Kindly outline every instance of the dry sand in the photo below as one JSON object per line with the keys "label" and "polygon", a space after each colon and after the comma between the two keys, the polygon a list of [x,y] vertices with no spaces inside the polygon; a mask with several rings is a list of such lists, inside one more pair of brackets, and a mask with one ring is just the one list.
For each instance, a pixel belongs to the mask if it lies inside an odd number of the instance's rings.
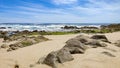
{"label": "dry sand", "polygon": [[[80,34],[71,34],[69,35],[57,35],[45,36],[48,38],[53,40],[43,42],[27,47],[21,48],[17,50],[10,52],[0,52],[0,68],[14,68],[14,65],[17,64],[21,67],[19,68],[30,68],[30,64],[35,64],[40,58],[44,57],[49,53],[52,51],[55,51],[62,48],[65,44],[65,43],[67,40],[76,36]],[[120,68],[120,48],[113,45],[108,44],[107,48],[97,47],[99,48],[91,48],[87,50],[86,50],[85,54],[75,54],[73,55],[74,59],[73,61],[62,63],[64,64],[58,64],[58,68]],[[114,33],[109,33],[105,34],[108,38],[110,41],[114,43],[115,41],[120,39],[120,32],[116,32]],[[38,64],[31,68],[52,68],[48,66],[43,64]],[[117,57],[111,57],[107,55],[101,53],[105,51],[110,52],[112,54],[116,56]],[[0,51],[2,51],[1,48]]]}

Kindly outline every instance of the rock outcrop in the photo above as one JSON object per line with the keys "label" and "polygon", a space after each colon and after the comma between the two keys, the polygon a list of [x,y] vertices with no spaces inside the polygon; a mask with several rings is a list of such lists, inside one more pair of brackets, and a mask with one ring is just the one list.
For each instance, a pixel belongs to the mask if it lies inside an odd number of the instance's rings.
{"label": "rock outcrop", "polygon": [[63,26],[65,27],[60,27],[63,29],[80,29],[76,26]]}
{"label": "rock outcrop", "polygon": [[57,52],[57,55],[59,63],[64,63],[64,62],[73,60],[73,58],[69,51],[69,49],[65,48],[62,49]]}
{"label": "rock outcrop", "polygon": [[100,40],[104,42],[109,42],[110,43],[105,35],[94,35],[90,38],[97,40]]}
{"label": "rock outcrop", "polygon": [[73,60],[73,58],[69,51],[69,49],[65,48],[63,49],[61,49],[61,50],[49,53],[43,62],[44,63],[48,65],[53,67],[54,68],[58,67],[55,65],[58,63],[64,63],[64,62]]}
{"label": "rock outcrop", "polygon": [[9,46],[5,44],[2,44],[0,47],[3,48],[8,48]]}
{"label": "rock outcrop", "polygon": [[2,45],[1,48],[9,48],[7,50],[8,52],[14,50],[16,50],[20,48],[28,46],[39,43],[40,42],[49,40],[49,39],[42,36],[33,37],[35,36],[31,37],[23,36],[25,37],[22,37],[16,42],[12,44],[5,46],[7,45]]}
{"label": "rock outcrop", "polygon": [[75,47],[85,50],[86,49],[83,43],[82,44],[79,40],[72,38],[74,39],[71,39],[67,41],[65,46],[63,47],[69,47],[67,48],[71,47]]}
{"label": "rock outcrop", "polygon": [[[75,38],[72,38],[67,41],[66,40],[66,45],[61,49],[57,51],[49,53],[45,59],[44,59],[43,63],[48,65],[54,68],[55,68],[58,66],[55,64],[59,63],[63,63],[68,61],[72,61],[74,58],[73,59],[72,54],[83,54],[88,47],[95,47],[93,48],[98,47],[103,47],[107,46],[106,42],[109,42],[105,36],[101,35],[97,35],[90,37],[82,35],[78,35],[80,36],[76,36]],[[111,56],[110,53],[109,55]]]}

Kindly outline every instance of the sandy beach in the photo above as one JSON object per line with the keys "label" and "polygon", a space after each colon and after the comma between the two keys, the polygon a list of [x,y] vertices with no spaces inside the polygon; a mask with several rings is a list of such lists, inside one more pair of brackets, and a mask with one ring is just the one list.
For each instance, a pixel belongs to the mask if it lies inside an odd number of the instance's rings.
{"label": "sandy beach", "polygon": [[0,68],[120,68],[120,0],[0,0]]}
{"label": "sandy beach", "polygon": [[[31,67],[32,68],[52,68],[44,64],[38,64],[34,65],[40,58],[44,57],[49,53],[53,51],[59,50],[60,49],[64,46],[66,41],[69,39],[79,35],[81,34],[69,34],[67,35],[49,35],[44,37],[46,37],[52,40],[42,42],[34,45],[22,48],[19,49],[14,51],[9,52],[3,51],[5,50],[0,49],[0,68],[14,68],[15,64],[17,64],[21,67],[18,68],[30,68],[31,63],[32,64],[35,66]],[[62,64],[58,64],[58,68],[120,68],[120,48],[115,46],[112,44],[107,44],[109,45],[105,48],[101,47],[95,48],[91,48],[86,50],[85,54],[75,54],[73,55],[74,59],[73,61],[66,62]],[[113,43],[118,40],[120,40],[120,32],[116,32],[112,33],[107,33],[105,34],[109,41]],[[102,51],[107,51],[116,56],[117,57],[111,57],[103,54],[100,52],[104,52]],[[0,44],[2,44],[1,40],[0,39]],[[88,35],[91,36],[91,34]],[[87,35],[86,33],[85,35]]]}

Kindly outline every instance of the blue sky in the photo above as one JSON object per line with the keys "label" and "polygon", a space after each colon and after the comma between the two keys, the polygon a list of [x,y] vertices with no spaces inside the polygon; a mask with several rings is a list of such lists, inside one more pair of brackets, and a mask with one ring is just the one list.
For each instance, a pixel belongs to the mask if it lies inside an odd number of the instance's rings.
{"label": "blue sky", "polygon": [[0,0],[0,23],[25,23],[23,22],[32,23],[120,23],[120,0]]}

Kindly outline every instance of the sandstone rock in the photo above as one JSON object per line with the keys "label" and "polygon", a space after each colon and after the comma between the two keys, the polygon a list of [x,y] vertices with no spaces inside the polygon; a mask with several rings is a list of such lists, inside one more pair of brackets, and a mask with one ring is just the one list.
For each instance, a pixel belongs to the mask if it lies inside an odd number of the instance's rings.
{"label": "sandstone rock", "polygon": [[87,48],[83,45],[85,44],[83,44],[79,41],[78,40],[73,38],[74,39],[71,39],[67,41],[65,46],[63,47],[77,47],[84,50]]}
{"label": "sandstone rock", "polygon": [[16,50],[20,47],[11,47],[12,50]]}
{"label": "sandstone rock", "polygon": [[9,47],[18,47],[18,44],[10,44]]}
{"label": "sandstone rock", "polygon": [[9,46],[5,44],[3,44],[2,43],[1,48],[8,48]]}
{"label": "sandstone rock", "polygon": [[93,39],[100,40],[104,42],[109,42],[110,43],[105,35],[93,35],[91,38]]}
{"label": "sandstone rock", "polygon": [[75,39],[79,40],[81,43],[85,43],[90,41],[91,40],[90,37],[82,35],[78,35],[80,36],[76,36]]}
{"label": "sandstone rock", "polygon": [[65,49],[61,49],[61,50],[49,53],[45,59],[44,59],[43,63],[44,63],[54,68],[58,67],[57,66],[56,64],[58,63],[62,63],[73,60],[73,58],[68,49],[64,48]]}
{"label": "sandstone rock", "polygon": [[100,41],[96,40],[92,40],[92,41],[85,43],[88,45],[89,45],[97,47],[104,47],[108,45]]}
{"label": "sandstone rock", "polygon": [[102,47],[106,47],[107,45],[107,44],[103,42],[99,42],[100,46]]}
{"label": "sandstone rock", "polygon": [[57,62],[58,64],[57,60],[58,62],[57,56],[57,52],[51,52],[51,54],[50,52],[44,60],[43,63],[44,63],[54,68],[58,67],[56,65]]}
{"label": "sandstone rock", "polygon": [[10,48],[6,50],[8,51],[6,52],[12,51],[12,49]]}
{"label": "sandstone rock", "polygon": [[82,52],[82,54],[86,51],[82,49],[77,47],[64,47],[63,50],[64,48],[68,49],[71,54],[81,54]]}
{"label": "sandstone rock", "polygon": [[17,44],[13,44],[9,45],[10,48],[6,51],[18,50],[16,49],[23,47],[21,45]]}
{"label": "sandstone rock", "polygon": [[[84,53],[87,48],[87,46],[98,47],[104,47],[108,45],[104,43],[106,42],[103,42],[97,39],[93,39],[87,36],[80,35],[76,37],[68,40],[66,43],[66,45],[61,49],[57,51],[49,53],[47,56],[43,61],[43,63],[44,63],[54,68],[58,67],[57,66],[56,64],[58,63],[62,63],[73,60],[74,59],[71,54]],[[108,54],[111,56],[113,55]]]}
{"label": "sandstone rock", "polygon": [[60,50],[59,50],[57,54],[58,62],[61,63],[62,63],[73,60],[73,58],[68,49],[64,48]]}

